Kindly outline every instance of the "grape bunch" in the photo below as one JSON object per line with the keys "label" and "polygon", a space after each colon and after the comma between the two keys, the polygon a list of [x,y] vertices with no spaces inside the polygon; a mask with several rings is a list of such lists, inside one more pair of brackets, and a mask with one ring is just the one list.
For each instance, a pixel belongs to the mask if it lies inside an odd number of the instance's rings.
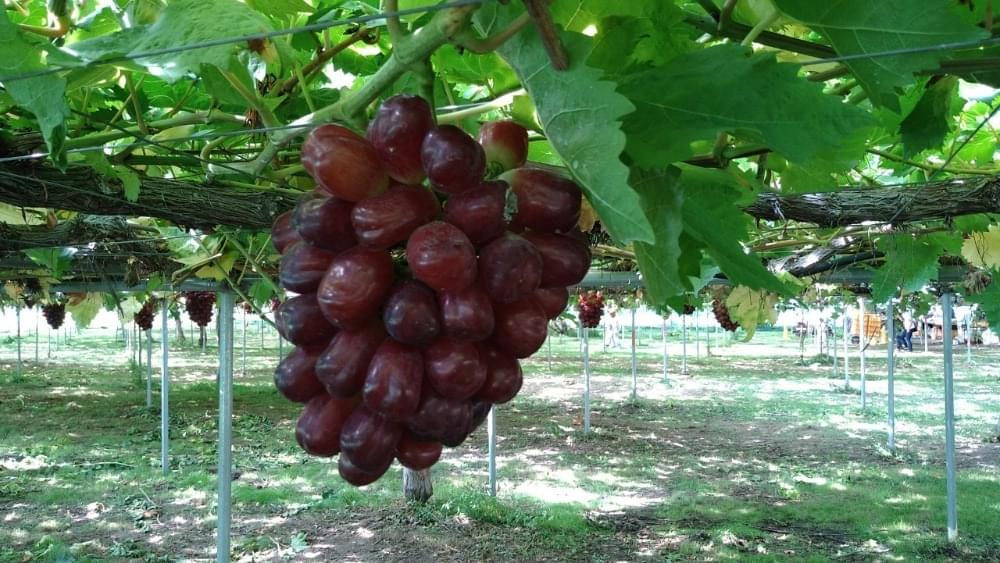
{"label": "grape bunch", "polygon": [[696,310],[695,306],[691,304],[687,303],[686,302],[683,306],[682,313],[684,315],[693,315]]}
{"label": "grape bunch", "polygon": [[59,329],[62,325],[64,321],[66,312],[64,303],[51,303],[43,305],[42,310],[47,322],[52,329]]}
{"label": "grape bunch", "polygon": [[578,296],[578,312],[581,324],[585,328],[594,328],[598,326],[602,317],[604,308],[604,301],[603,294],[599,291],[590,291],[588,292],[581,292]]}
{"label": "grape bunch", "polygon": [[211,322],[214,310],[214,306],[216,298],[216,293],[208,291],[184,292],[185,302],[185,308],[191,321],[201,327],[205,327]]}
{"label": "grape bunch", "polygon": [[154,300],[150,299],[143,304],[139,311],[134,314],[133,319],[136,324],[141,330],[146,331],[151,330],[154,322],[156,304]]}
{"label": "grape bunch", "polygon": [[[383,102],[364,137],[339,125],[322,125],[310,133],[302,148],[302,164],[317,182],[317,189],[275,222],[271,237],[281,256],[279,283],[294,295],[279,306],[275,317],[281,335],[297,346],[277,367],[274,378],[278,390],[289,400],[306,404],[295,428],[297,441],[306,452],[320,456],[337,455],[340,476],[357,487],[372,483],[387,471],[394,459],[414,471],[428,468],[439,459],[443,446],[457,447],[483,422],[493,404],[510,401],[522,387],[520,360],[534,354],[546,339],[548,322],[564,310],[569,296],[567,287],[581,281],[590,264],[590,249],[576,226],[583,197],[577,184],[546,171],[526,167],[527,130],[511,122],[488,123],[482,127],[479,142],[454,125],[435,126],[430,106],[420,97],[400,95]],[[503,173],[498,180],[484,180],[487,169]],[[508,208],[511,191],[518,201]]]}
{"label": "grape bunch", "polygon": [[734,332],[739,328],[739,324],[731,318],[727,307],[723,297],[718,296],[713,299],[713,312],[721,327],[727,331]]}

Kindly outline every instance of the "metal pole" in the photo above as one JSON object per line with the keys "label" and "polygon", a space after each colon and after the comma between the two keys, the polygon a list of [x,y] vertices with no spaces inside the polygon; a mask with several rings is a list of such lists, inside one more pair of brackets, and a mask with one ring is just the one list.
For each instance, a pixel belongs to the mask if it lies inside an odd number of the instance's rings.
{"label": "metal pole", "polygon": [[589,347],[589,329],[583,328],[583,351],[584,373],[584,432],[589,434],[591,425],[590,382]]}
{"label": "metal pole", "polygon": [[971,320],[972,315],[970,311],[966,318],[966,350],[967,352],[966,357],[967,363],[971,363],[972,360],[971,355],[972,329]]}
{"label": "metal pole", "polygon": [[152,355],[152,348],[151,329],[146,331],[146,343],[147,341],[146,350],[147,354],[146,359],[146,376],[146,407],[151,409],[152,403],[152,367],[151,363]]}
{"label": "metal pole", "polygon": [[552,370],[552,345],[551,330],[549,329],[546,336],[547,345],[548,361],[548,369],[551,374]]}
{"label": "metal pole", "polygon": [[706,343],[706,357],[711,357],[711,339],[713,330],[712,327],[706,327],[705,331]]}
{"label": "metal pole", "polygon": [[887,396],[888,426],[888,441],[887,443],[889,451],[895,453],[895,443],[894,378],[894,353],[896,344],[894,326],[894,315],[892,297],[886,303],[886,326],[889,338],[887,349]]}
{"label": "metal pole", "polygon": [[219,443],[217,476],[218,492],[217,561],[226,563],[230,561],[231,506],[232,462],[232,395],[233,373],[233,294],[228,288],[219,291],[219,329],[220,333],[219,350],[219,372],[220,376],[219,395]]}
{"label": "metal pole", "polygon": [[957,540],[958,533],[957,526],[957,498],[955,446],[954,408],[952,337],[952,294],[947,292],[941,296],[943,325],[945,404],[945,436],[947,507],[947,536],[949,543]]}
{"label": "metal pole", "polygon": [[636,309],[634,306],[631,311],[631,368],[632,380],[631,397],[634,402],[637,398],[637,369],[636,346]]}
{"label": "metal pole", "polygon": [[36,304],[36,308],[34,310],[35,318],[34,351],[34,360],[36,364],[39,362],[39,321],[38,308],[40,308],[40,305]]}
{"label": "metal pole", "polygon": [[858,297],[859,307],[859,321],[860,329],[859,346],[860,378],[861,402],[861,408],[865,410],[867,401],[866,384],[866,373],[865,364],[867,333],[865,301],[863,297]]}
{"label": "metal pole", "polygon": [[20,379],[22,375],[22,364],[21,329],[21,306],[19,301],[16,306],[17,354],[16,378]]}
{"label": "metal pole", "polygon": [[[838,369],[837,363],[838,359],[838,355],[836,335],[836,324],[832,322],[832,327],[831,344],[830,348],[832,357],[832,376],[836,377]],[[825,332],[826,325],[824,325],[823,329]]]}
{"label": "metal pole", "polygon": [[686,320],[688,315],[682,315],[682,331],[683,335],[682,344],[682,369],[681,373],[685,375],[689,374],[688,373],[687,364],[687,324]]}
{"label": "metal pole", "polygon": [[696,358],[700,357],[700,327],[703,315],[703,312],[700,310],[696,312],[694,333],[694,337],[696,348]]}
{"label": "metal pole", "polygon": [[669,359],[667,345],[667,321],[665,316],[662,319],[661,335],[663,348],[663,379],[665,384],[670,385],[669,374]]}
{"label": "metal pole", "polygon": [[487,420],[488,432],[488,462],[489,484],[490,495],[495,497],[497,490],[496,465],[496,429],[495,412],[496,406],[492,406],[489,412]]}
{"label": "metal pole", "polygon": [[129,331],[131,341],[134,344],[130,345],[134,352],[133,356],[133,360],[141,369],[142,363],[142,345],[141,334],[139,338],[137,338],[131,333],[134,331]]}
{"label": "metal pole", "polygon": [[52,355],[51,344],[51,326],[47,326],[47,359],[51,359]]}
{"label": "metal pole", "polygon": [[161,331],[161,464],[163,475],[169,474],[169,387],[168,362],[168,348],[169,332],[167,319],[168,315],[168,300],[164,297],[162,308]]}
{"label": "metal pole", "polygon": [[846,309],[843,321],[844,338],[843,341],[843,362],[844,384],[845,390],[850,389],[849,362],[849,351],[850,333],[849,328],[850,316]]}
{"label": "metal pole", "polygon": [[925,316],[922,322],[922,332],[924,348],[924,352],[927,353],[929,348],[929,343],[928,326],[927,321]]}
{"label": "metal pole", "polygon": [[241,375],[245,377],[246,376],[247,340],[247,313],[245,307],[242,310],[242,335],[241,358]]}

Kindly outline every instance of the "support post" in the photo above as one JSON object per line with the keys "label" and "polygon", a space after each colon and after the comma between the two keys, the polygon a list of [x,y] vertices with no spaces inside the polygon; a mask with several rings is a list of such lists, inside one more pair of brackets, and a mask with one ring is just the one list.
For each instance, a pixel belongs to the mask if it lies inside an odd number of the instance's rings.
{"label": "support post", "polygon": [[36,365],[39,361],[39,316],[38,311],[41,305],[36,304],[36,308],[34,309],[35,317],[34,345],[34,359]]}
{"label": "support post", "polygon": [[894,314],[892,297],[890,297],[886,305],[886,327],[889,337],[887,349],[887,421],[888,439],[887,444],[890,452],[895,453],[895,438],[894,371],[894,353],[896,345],[894,326]]}
{"label": "support post", "polygon": [[663,381],[667,386],[671,385],[669,378],[669,358],[667,344],[667,320],[665,316],[662,319],[661,333],[663,352]]}
{"label": "support post", "polygon": [[490,495],[496,498],[497,488],[496,465],[496,428],[495,413],[496,407],[494,404],[489,411],[487,420],[488,432],[488,464],[489,486]]}
{"label": "support post", "polygon": [[143,363],[142,354],[142,345],[141,334],[137,338],[133,333],[133,331],[128,331],[130,342],[131,342],[130,346],[135,352],[133,356],[133,361],[135,361],[138,367],[141,368]]}
{"label": "support post", "polygon": [[551,328],[551,324],[547,328],[546,343],[547,341],[547,356],[548,370],[551,375],[552,371],[552,345]]}
{"label": "support post", "polygon": [[146,335],[146,396],[146,406],[148,410],[152,405],[152,367],[151,363],[152,355],[152,348],[151,329],[145,331]]}
{"label": "support post", "polygon": [[637,401],[637,368],[636,345],[636,309],[634,306],[631,311],[631,372],[632,378],[631,397],[632,401]]}
{"label": "support post", "polygon": [[682,369],[681,374],[686,375],[688,374],[687,361],[687,320],[688,315],[682,315],[682,332],[683,336],[682,341]]}
{"label": "support post", "polygon": [[168,300],[164,297],[162,306],[161,333],[161,465],[163,474],[167,475],[169,471],[169,390],[168,357],[169,330],[168,323]]}
{"label": "support post", "polygon": [[22,377],[22,356],[21,333],[21,309],[20,300],[16,305],[16,321],[17,355],[16,374],[16,378],[19,379]]}
{"label": "support post", "polygon": [[972,325],[971,321],[972,315],[971,310],[966,317],[966,325],[965,329],[966,339],[966,357],[967,363],[971,364],[972,360],[971,354],[972,332]]}
{"label": "support post", "polygon": [[[832,359],[832,376],[836,377],[838,370],[837,361],[838,363],[838,356],[836,332],[836,322],[831,322],[832,327],[830,344],[830,348]],[[826,325],[822,328],[825,332]]]}
{"label": "support post", "polygon": [[843,338],[843,362],[844,384],[844,389],[849,391],[850,387],[849,364],[849,352],[850,332],[849,328],[850,316],[846,309],[843,321],[843,329],[844,333]]}
{"label": "support post", "polygon": [[219,391],[219,438],[217,472],[218,497],[217,506],[217,562],[228,563],[230,559],[232,458],[232,397],[233,375],[233,304],[234,300],[232,291],[226,287],[219,291],[219,374],[220,378]]}
{"label": "support post", "polygon": [[945,398],[945,442],[947,505],[947,537],[949,542],[955,542],[958,536],[957,523],[957,497],[956,474],[955,445],[954,411],[952,329],[952,296],[951,292],[946,292],[941,297],[942,309],[944,349],[943,353]]}
{"label": "support post", "polygon": [[696,347],[696,358],[700,358],[700,327],[703,315],[703,312],[699,309],[696,313],[695,317],[694,338],[695,343]]}
{"label": "support post", "polygon": [[584,426],[584,433],[589,433],[591,424],[590,384],[589,344],[589,328],[582,328],[583,344],[584,383],[584,418],[583,422]]}
{"label": "support post", "polygon": [[858,298],[859,308],[859,357],[861,404],[861,408],[865,409],[867,404],[866,381],[866,370],[865,366],[867,333],[865,300],[862,296]]}
{"label": "support post", "polygon": [[247,314],[245,307],[242,310],[242,335],[241,358],[241,376],[245,377],[247,368],[247,331],[248,327]]}

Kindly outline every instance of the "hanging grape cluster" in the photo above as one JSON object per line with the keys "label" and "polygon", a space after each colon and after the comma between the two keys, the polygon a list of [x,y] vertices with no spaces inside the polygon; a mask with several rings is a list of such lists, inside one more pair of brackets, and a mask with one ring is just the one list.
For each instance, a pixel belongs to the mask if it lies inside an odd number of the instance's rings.
{"label": "hanging grape cluster", "polygon": [[684,315],[693,315],[696,310],[695,306],[691,304],[687,303],[686,302],[683,306],[682,313]]}
{"label": "hanging grape cluster", "polygon": [[[546,339],[548,322],[565,310],[569,286],[581,281],[590,264],[590,250],[577,226],[582,194],[576,183],[546,171],[524,167],[527,151],[527,130],[509,121],[484,124],[478,142],[456,126],[436,126],[429,105],[420,97],[400,95],[383,102],[364,137],[339,125],[324,125],[312,131],[302,147],[302,163],[319,187],[273,225],[271,237],[282,256],[279,273],[281,286],[297,295],[284,302],[275,315],[282,336],[297,346],[275,371],[275,385],[287,399],[306,404],[297,423],[296,438],[306,452],[321,456],[339,455],[339,473],[357,487],[376,481],[395,460],[414,471],[428,468],[440,458],[442,446],[457,447],[484,420],[493,404],[510,401],[522,387],[520,360],[534,354]],[[484,181],[487,167],[502,173],[499,180]],[[510,191],[517,196],[516,209],[506,207]]]}
{"label": "hanging grape cluster", "polygon": [[140,309],[134,314],[133,319],[136,324],[141,330],[146,331],[151,330],[154,322],[156,305],[155,300],[151,299],[146,301]]}
{"label": "hanging grape cluster", "polygon": [[62,325],[64,321],[66,312],[64,303],[51,303],[43,305],[42,310],[47,322],[52,329],[59,329]]}
{"label": "hanging grape cluster", "polygon": [[578,301],[577,306],[581,325],[585,328],[594,328],[598,326],[603,315],[604,305],[604,301],[603,294],[599,291],[590,291],[586,292],[581,292],[578,296]]}
{"label": "hanging grape cluster", "polygon": [[717,296],[713,299],[713,312],[717,321],[723,329],[730,332],[734,332],[739,328],[739,324],[733,320],[730,316],[728,308],[723,297]]}
{"label": "hanging grape cluster", "polygon": [[185,308],[191,321],[201,327],[207,326],[212,320],[216,298],[216,293],[208,291],[197,291],[193,292],[184,292]]}

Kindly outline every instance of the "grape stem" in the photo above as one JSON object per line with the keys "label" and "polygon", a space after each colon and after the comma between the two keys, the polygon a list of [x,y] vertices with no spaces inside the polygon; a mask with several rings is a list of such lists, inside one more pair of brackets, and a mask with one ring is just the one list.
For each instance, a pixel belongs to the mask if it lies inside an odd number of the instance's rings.
{"label": "grape stem", "polygon": [[273,132],[270,141],[254,161],[253,174],[260,175],[283,146],[305,131],[303,126],[336,120],[347,121],[355,117],[398,79],[413,68],[414,64],[427,58],[437,49],[449,41],[468,25],[472,15],[479,5],[467,5],[440,11],[433,16],[429,23],[394,47],[392,54],[378,71],[354,93],[318,110],[293,121],[290,129]]}
{"label": "grape stem", "polygon": [[[406,35],[401,24],[400,19],[398,15],[387,16],[386,22],[391,41],[394,46],[404,42]],[[396,14],[399,8],[398,4],[398,0],[384,0],[383,5],[383,12],[392,14]]]}
{"label": "grape stem", "polygon": [[455,43],[461,47],[473,53],[480,54],[488,53],[494,51],[515,35],[528,24],[532,22],[532,16],[527,12],[522,14],[503,30],[487,38],[479,38],[474,35],[471,29],[463,30],[455,39]]}
{"label": "grape stem", "polygon": [[437,116],[439,124],[457,123],[466,118],[476,116],[510,105],[516,96],[523,95],[527,92],[522,88],[502,95],[492,100],[466,108],[443,114]]}

